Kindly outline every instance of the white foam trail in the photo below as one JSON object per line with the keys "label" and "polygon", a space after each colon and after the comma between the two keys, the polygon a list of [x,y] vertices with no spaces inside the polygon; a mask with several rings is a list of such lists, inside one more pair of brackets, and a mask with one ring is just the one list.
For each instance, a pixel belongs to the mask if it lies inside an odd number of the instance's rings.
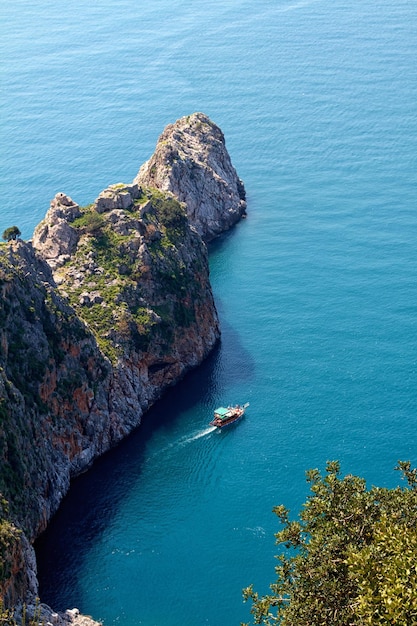
{"label": "white foam trail", "polygon": [[153,458],[157,454],[165,453],[178,447],[182,447],[189,443],[205,436],[217,430],[217,427],[211,426],[203,430],[192,436],[183,438],[177,441],[174,441],[170,443],[157,453],[155,453],[149,456],[148,459]]}
{"label": "white foam trail", "polygon": [[187,438],[183,441],[180,443],[183,445],[190,442],[198,439],[207,435],[218,429],[214,426],[210,426],[202,431],[193,436]]}

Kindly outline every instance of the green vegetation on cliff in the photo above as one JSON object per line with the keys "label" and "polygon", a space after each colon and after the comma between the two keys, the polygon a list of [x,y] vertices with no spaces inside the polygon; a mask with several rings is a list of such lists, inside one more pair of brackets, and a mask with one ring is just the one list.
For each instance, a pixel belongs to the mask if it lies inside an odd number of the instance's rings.
{"label": "green vegetation on cliff", "polygon": [[[0,491],[9,502],[9,515],[0,517],[0,555],[1,559],[0,621],[13,624],[14,617],[1,609],[2,600],[6,609],[37,592],[31,543],[45,528],[69,488],[71,478],[86,470],[101,455],[139,426],[143,413],[190,369],[201,363],[219,339],[220,329],[209,278],[207,250],[194,221],[189,222],[185,206],[170,193],[151,188],[157,181],[108,186],[91,205],[82,208],[63,192],[57,193],[29,242],[20,242],[18,227],[11,227],[2,234],[7,243],[0,245]],[[208,211],[210,202],[203,202],[210,223],[214,220],[216,234],[230,227],[243,213],[241,198],[237,198],[237,210],[228,204],[236,178],[219,129],[209,138],[210,123],[199,123],[190,136],[191,155],[187,159],[187,171],[179,174],[188,189],[195,187],[196,196],[216,200],[219,211],[234,219],[223,222],[221,214]],[[213,167],[216,160],[228,180],[224,181]],[[207,154],[207,168],[199,162]],[[200,138],[197,133],[206,126]]]}
{"label": "green vegetation on cliff", "polygon": [[20,610],[18,616],[15,615],[15,610],[13,609],[5,608],[1,598],[0,600],[0,622],[1,626],[45,626],[51,623],[45,621],[42,616],[42,608],[38,598],[35,605],[30,607],[31,609],[29,613],[25,604],[24,603]]}
{"label": "green vegetation on cliff", "polygon": [[0,492],[0,590],[2,589],[3,585],[10,577],[12,573],[13,559],[13,555],[20,540],[21,532],[14,525],[10,519],[9,514],[9,508],[7,500],[3,498],[2,494]]}
{"label": "green vegetation on cliff", "polygon": [[41,495],[47,496],[52,484],[43,485],[39,477],[43,475],[47,466],[56,466],[58,457],[54,455],[52,442],[53,430],[56,439],[62,438],[75,427],[75,410],[72,414],[69,408],[75,404],[74,393],[92,393],[96,385],[106,374],[106,362],[99,354],[94,369],[88,367],[89,360],[95,353],[95,343],[89,332],[65,301],[59,298],[44,272],[47,268],[43,263],[39,264],[29,245],[21,241],[0,248],[0,491],[9,503],[10,515],[30,537],[35,533],[43,517]]}
{"label": "green vegetation on cliff", "polygon": [[31,243],[16,241],[0,245],[0,491],[9,502],[11,515],[31,541],[44,526],[68,487],[70,477],[83,470],[96,456],[139,424],[143,409],[208,352],[218,331],[217,318],[208,277],[207,251],[204,244],[189,224],[183,206],[169,194],[121,184],[107,189],[94,204],[81,209],[64,194],[57,194]]}
{"label": "green vegetation on cliff", "polygon": [[[127,345],[133,345],[138,352],[146,351],[152,340],[157,340],[163,353],[169,350],[175,328],[179,326],[186,327],[195,320],[193,296],[197,295],[199,289],[198,274],[203,266],[187,249],[193,235],[189,228],[184,207],[173,197],[156,190],[147,189],[127,208],[98,213],[95,206],[91,205],[80,209],[81,215],[70,224],[81,234],[77,250],[60,271],[63,292],[94,334],[102,351],[113,363],[122,356]],[[112,190],[119,193],[124,191],[124,185],[113,185]]]}
{"label": "green vegetation on cliff", "polygon": [[399,463],[399,467],[408,483],[407,487],[390,489],[373,487],[367,491],[364,479],[350,475],[341,479],[339,463],[329,462],[324,478],[317,469],[309,471],[307,477],[312,493],[296,521],[289,521],[289,511],[283,506],[277,506],[274,510],[284,528],[276,534],[277,543],[281,548],[276,569],[277,579],[271,586],[271,593],[261,597],[251,586],[244,590],[244,598],[252,600],[252,612],[255,624],[290,626],[409,626],[417,624],[417,472],[406,462]]}

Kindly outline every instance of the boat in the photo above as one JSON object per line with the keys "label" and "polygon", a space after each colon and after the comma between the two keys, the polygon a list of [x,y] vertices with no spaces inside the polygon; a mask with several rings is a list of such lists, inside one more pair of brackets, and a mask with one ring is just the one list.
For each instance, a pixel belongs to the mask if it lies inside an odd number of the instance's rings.
{"label": "boat", "polygon": [[214,419],[210,423],[211,426],[214,426],[219,428],[223,428],[236,422],[244,416],[246,408],[250,405],[247,403],[243,405],[239,405],[224,407],[220,407],[214,410]]}

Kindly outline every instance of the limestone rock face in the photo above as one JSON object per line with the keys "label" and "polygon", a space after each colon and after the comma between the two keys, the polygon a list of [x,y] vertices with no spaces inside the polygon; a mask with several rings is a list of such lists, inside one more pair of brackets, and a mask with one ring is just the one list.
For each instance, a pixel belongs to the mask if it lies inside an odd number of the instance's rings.
{"label": "limestone rock face", "polygon": [[[45,236],[34,238],[33,244],[16,240],[0,247],[0,492],[9,501],[12,518],[30,542],[44,529],[69,488],[71,478],[86,470],[94,460],[139,426],[143,414],[163,393],[206,357],[219,339],[219,324],[210,284],[206,246],[189,224],[183,207],[172,196],[142,191],[140,198],[132,199],[126,209],[109,207],[99,214],[95,207],[71,210],[63,218],[60,206],[52,206],[45,221]],[[17,538],[10,553],[10,578],[0,582],[0,593],[9,604],[34,592],[34,574],[18,545]],[[67,225],[74,233],[71,246],[58,246],[59,263],[51,257],[57,225],[64,231]]]}
{"label": "limestone rock face", "polygon": [[108,361],[101,352],[93,335],[76,315],[66,299],[57,292],[49,266],[36,255],[30,243],[18,241],[0,250],[0,326],[1,330],[0,367],[0,409],[2,420],[2,434],[0,438],[0,492],[8,499],[12,517],[25,532],[29,540],[33,540],[46,526],[69,487],[70,478],[111,445],[108,422],[108,399],[111,371]]}
{"label": "limestone rock face", "polygon": [[78,235],[77,230],[71,227],[71,222],[81,215],[78,205],[72,201],[70,197],[62,193],[58,193],[52,201],[49,209],[44,220],[38,225],[34,232],[33,239],[33,244],[41,253],[43,257],[49,261],[51,266],[58,267],[64,263],[76,248],[78,241]]}
{"label": "limestone rock face", "polygon": [[135,199],[137,199],[140,195],[140,189],[137,184],[125,185],[123,183],[119,183],[108,188],[101,193],[95,202],[96,212],[101,213],[109,211],[113,209],[125,209],[132,205]]}
{"label": "limestone rock face", "polygon": [[221,130],[204,113],[195,113],[178,120],[173,124],[167,126],[159,138],[154,154],[140,169],[135,181],[139,185],[144,185],[173,193],[186,206],[188,218],[206,242],[227,230],[246,214],[246,206],[244,185],[236,173],[226,148],[224,136]]}
{"label": "limestone rock face", "polygon": [[[54,199],[43,223],[37,229],[31,245],[19,241],[5,248],[0,263],[7,278],[3,288],[11,303],[5,300],[4,349],[0,359],[9,382],[23,395],[18,409],[22,415],[33,410],[38,416],[45,454],[42,481],[26,492],[33,495],[34,502],[20,509],[20,519],[33,538],[44,527],[68,489],[70,479],[84,470],[101,454],[119,441],[140,424],[143,413],[167,389],[205,358],[220,338],[219,323],[209,280],[207,249],[200,237],[190,226],[183,206],[171,195],[120,183],[107,188],[91,207],[80,208],[62,193]],[[58,224],[62,231],[70,230],[73,234],[65,255],[55,234]],[[18,280],[22,272],[27,279],[23,288]],[[59,260],[50,257],[56,243]],[[30,518],[22,519],[23,511],[32,511]],[[30,369],[36,363],[36,377]],[[21,339],[15,339],[19,327]]]}
{"label": "limestone rock face", "polygon": [[[81,207],[65,194],[56,194],[44,219],[35,230],[32,242],[14,241],[0,245],[0,495],[0,553],[6,556],[0,576],[0,596],[7,605],[31,601],[37,594],[36,565],[32,543],[44,529],[69,488],[71,478],[86,470],[92,463],[140,424],[143,413],[169,388],[206,357],[220,338],[219,322],[209,279],[207,248],[200,235],[209,240],[236,222],[245,212],[244,190],[226,151],[222,132],[204,114],[194,114],[165,129],[154,156],[141,170],[133,184],[118,183],[105,189],[90,207]],[[76,611],[62,616],[44,606],[46,622],[88,624]]]}

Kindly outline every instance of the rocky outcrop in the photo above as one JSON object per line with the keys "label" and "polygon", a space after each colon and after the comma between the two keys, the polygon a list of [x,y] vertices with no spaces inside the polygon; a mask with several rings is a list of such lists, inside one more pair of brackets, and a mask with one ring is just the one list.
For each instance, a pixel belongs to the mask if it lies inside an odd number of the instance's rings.
{"label": "rocky outcrop", "polygon": [[178,120],[173,124],[167,126],[159,138],[154,154],[139,170],[135,183],[171,192],[186,205],[188,217],[204,240],[209,241],[231,227],[246,214],[245,189],[234,168],[226,148],[224,136],[221,130],[204,113],[195,113]]}
{"label": "rocky outcrop", "polygon": [[[203,231],[208,239],[221,227],[227,228],[244,212],[243,189],[229,161],[221,131],[200,113],[189,117],[190,159],[200,143],[208,149],[199,155],[201,170],[206,154],[208,165],[201,174],[210,189],[217,189],[215,207],[211,211],[198,174],[196,181],[201,201],[197,210],[190,180],[181,180],[177,187],[188,190],[189,207],[169,192],[139,183],[110,185],[90,207],[81,207],[65,194],[57,193],[42,223],[36,228],[32,242],[17,241],[0,245],[0,491],[5,500],[0,500],[0,596],[9,606],[37,594],[36,565],[32,544],[35,538],[43,531],[69,488],[71,478],[86,470],[95,459],[122,439],[140,424],[143,413],[171,386],[205,358],[219,339],[220,330],[209,279],[207,248],[197,231]],[[80,623],[82,617],[73,613],[55,617],[51,609],[50,623]],[[220,195],[228,219],[220,219]]]}
{"label": "rocky outcrop", "polygon": [[[45,442],[29,474],[37,484],[21,483],[32,493],[33,503],[19,507],[19,517],[32,538],[43,529],[68,488],[71,477],[84,470],[93,460],[139,425],[143,413],[166,389],[204,359],[219,338],[219,325],[210,286],[206,248],[197,234],[189,225],[183,207],[172,197],[143,192],[127,209],[109,208],[99,214],[94,206],[80,211],[76,220],[70,214],[68,226],[74,231],[75,246],[63,266],[49,259],[49,252],[59,245],[55,240],[56,200],[37,231],[48,235],[34,238],[34,246],[19,241],[2,247],[0,260],[3,271],[2,328],[3,404],[6,412],[20,415],[19,449],[36,432],[36,439]],[[26,468],[23,459],[18,474],[23,481]],[[66,217],[58,217],[62,226]],[[27,498],[25,488],[20,498]],[[14,508],[20,502],[13,498]],[[117,192],[124,193],[119,184]]]}
{"label": "rocky outcrop", "polygon": [[42,626],[102,626],[101,623],[97,622],[90,617],[81,614],[77,608],[67,610],[61,613],[55,612],[52,608],[45,604],[35,601],[35,602],[23,605],[19,605],[14,611],[14,618],[19,624],[26,625],[30,619],[32,624],[42,624]]}
{"label": "rocky outcrop", "polygon": [[[108,361],[100,352],[94,337],[77,317],[67,301],[57,294],[49,266],[36,256],[30,244],[16,242],[0,248],[0,464],[0,494],[9,501],[10,514],[0,514],[0,594],[8,607],[37,595],[36,561],[32,545],[34,539],[44,528],[68,489],[71,477],[81,467],[80,460],[84,458],[84,468],[88,463],[84,453],[93,446],[96,454],[110,445],[110,438],[106,433],[107,401],[110,372]],[[88,411],[81,399],[82,395],[94,398]],[[91,434],[96,427],[97,438]]]}
{"label": "rocky outcrop", "polygon": [[[218,340],[220,334],[217,315],[210,287],[206,247],[196,232],[189,226],[184,209],[173,197],[144,192],[127,209],[109,208],[99,214],[94,207],[80,209],[78,218],[69,217],[68,225],[74,232],[72,254],[67,247],[64,263],[49,259],[50,250],[58,248],[56,218],[64,229],[67,218],[56,215],[56,201],[38,230],[43,236],[34,238],[38,251],[29,243],[17,241],[0,247],[0,322],[0,408],[2,419],[0,427],[0,492],[9,500],[12,516],[31,542],[46,526],[69,487],[71,478],[83,471],[100,455],[114,445],[139,425],[144,412],[161,394],[205,358]],[[3,585],[5,600],[13,603],[24,591],[33,592],[29,570],[20,577],[22,559],[11,551],[13,585]]]}
{"label": "rocky outcrop", "polygon": [[49,264],[54,268],[64,264],[70,257],[76,248],[78,241],[78,235],[77,230],[71,227],[71,223],[81,215],[79,206],[75,203],[66,195],[62,193],[58,193],[52,201],[46,218],[35,230],[33,240],[34,247],[40,250],[43,258],[48,260]]}

